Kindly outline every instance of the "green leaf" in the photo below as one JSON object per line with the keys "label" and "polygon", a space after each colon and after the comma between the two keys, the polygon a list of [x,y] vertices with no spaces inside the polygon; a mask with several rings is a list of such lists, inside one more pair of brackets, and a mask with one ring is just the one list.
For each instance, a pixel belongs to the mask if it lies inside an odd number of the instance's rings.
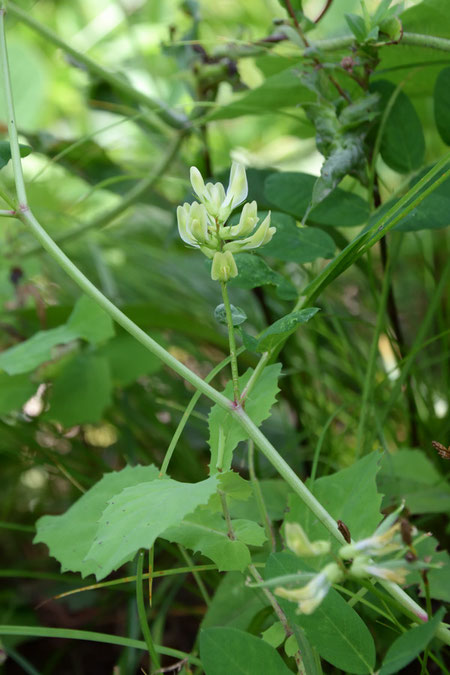
{"label": "green leaf", "polygon": [[263,631],[261,635],[263,640],[273,647],[277,648],[285,641],[286,635],[283,625],[279,620],[270,626],[267,630]]}
{"label": "green leaf", "polygon": [[292,217],[286,214],[276,212],[272,214],[272,223],[277,229],[276,234],[269,243],[265,245],[263,251],[265,256],[271,256],[287,262],[296,262],[300,264],[313,261],[319,258],[323,258],[328,259],[333,257],[335,252],[335,244],[332,238],[325,231],[311,227],[298,227]]}
{"label": "green leaf", "polygon": [[274,348],[297,330],[298,326],[309,321],[320,309],[316,307],[311,307],[288,314],[275,322],[261,333],[257,345],[257,349],[260,353]]}
{"label": "green leaf", "polygon": [[[231,465],[233,451],[239,442],[246,439],[247,435],[239,423],[232,418],[229,413],[216,404],[212,407],[208,420],[210,432],[209,443],[211,450],[211,460],[210,467],[212,473],[216,473],[219,456],[219,449],[223,454],[222,470],[228,470]],[[274,364],[265,368],[245,402],[245,411],[258,427],[270,415],[270,411],[276,400],[276,396],[279,390],[277,382],[281,371],[281,364]],[[242,392],[254,369],[248,369],[244,375],[239,378],[239,387]],[[233,401],[233,389],[232,382],[229,382],[223,392],[226,397]]]}
{"label": "green leaf", "polygon": [[[335,520],[341,519],[348,527],[354,540],[359,540],[372,534],[381,520],[380,510],[382,497],[377,491],[376,478],[379,467],[381,456],[378,452],[372,452],[358,461],[350,467],[314,481],[313,490],[314,495]],[[298,496],[291,494],[289,500],[289,511],[286,517],[286,521],[300,523],[311,540],[321,539],[330,540],[330,535],[327,529],[312,514]],[[337,542],[332,541],[332,545],[338,546]]]}
{"label": "green leaf", "polygon": [[[270,174],[266,179],[265,188],[266,197],[281,211],[290,214],[301,222],[312,200],[313,191],[317,178],[309,174],[297,172],[283,172]],[[323,225],[349,227],[357,226],[367,221],[369,214],[368,204],[360,197],[336,187],[331,193],[321,204],[312,209],[308,217],[309,221]],[[276,234],[271,242],[276,242]]]}
{"label": "green leaf", "polygon": [[439,513],[450,511],[450,488],[444,476],[439,473],[432,462],[419,450],[403,448],[393,453],[386,453],[383,457],[381,468],[378,478],[379,491],[385,495],[383,503],[383,509],[398,504],[404,499],[407,508],[412,514],[433,513]]}
{"label": "green leaf", "polygon": [[63,325],[46,331],[39,331],[29,339],[17,345],[6,350],[0,354],[0,368],[10,375],[14,375],[28,372],[34,369],[41,364],[55,357],[53,350],[57,345],[64,344],[76,339],[76,335],[67,326]]}
{"label": "green leaf", "polygon": [[168,528],[179,524],[185,516],[191,513],[200,505],[206,503],[217,488],[217,478],[213,476],[198,483],[183,483],[168,479],[155,480],[127,487],[110,499],[98,523],[96,535],[86,556],[87,560],[92,560],[97,564],[96,575],[98,580],[105,578],[109,573],[134,557],[140,548],[150,549],[157,537]]}
{"label": "green leaf", "polygon": [[[423,165],[425,150],[425,141],[421,123],[416,111],[409,98],[404,92],[400,91],[397,96],[384,126],[380,149],[382,157],[388,166],[400,173],[409,173]],[[377,80],[371,84],[371,91],[379,93],[381,110],[385,109],[396,89],[395,85],[386,80]]]}
{"label": "green leaf", "polygon": [[114,384],[120,386],[125,387],[134,382],[140,377],[144,375],[151,375],[161,370],[162,364],[159,358],[153,354],[130,335],[126,334],[120,334],[102,346],[98,353],[107,359],[111,372],[112,379]]}
{"label": "green leaf", "polygon": [[245,576],[238,572],[229,572],[224,576],[217,589],[208,608],[202,623],[202,628],[208,628],[214,626],[228,626],[238,628],[243,630],[247,629],[254,616],[268,605],[269,601],[260,589],[249,588],[245,583]]}
{"label": "green leaf", "polygon": [[446,67],[440,72],[436,81],[434,91],[434,113],[436,125],[439,133],[443,141],[448,145],[450,145],[450,67]]}
{"label": "green leaf", "polygon": [[20,410],[23,405],[36,391],[37,385],[32,382],[27,374],[12,376],[0,372],[0,415],[4,415],[13,411]]}
{"label": "green leaf", "polygon": [[237,540],[230,540],[227,525],[221,513],[214,513],[207,509],[197,509],[197,511],[186,517],[177,525],[169,528],[161,534],[162,538],[178,543],[211,559],[218,567],[219,571],[244,571],[251,561],[250,553],[247,545],[261,546],[266,538],[264,530],[252,521],[242,520],[233,520],[233,527]]}
{"label": "green leaf", "polygon": [[[427,560],[435,564],[441,565],[441,567],[436,569],[430,569],[427,574],[429,586],[430,597],[450,603],[450,556],[446,550],[442,550],[442,546],[435,537],[427,536],[415,546],[419,560]],[[408,574],[408,583],[413,583],[422,584],[422,579],[418,571]]]}
{"label": "green leaf", "polygon": [[64,514],[55,516],[46,515],[37,520],[34,543],[43,543],[47,545],[51,555],[61,563],[61,572],[72,571],[81,573],[83,577],[98,572],[98,565],[92,560],[87,560],[86,556],[96,535],[99,520],[109,500],[126,487],[157,479],[159,472],[155,466],[126,466],[123,470],[106,474],[97,483],[78,499]]}
{"label": "green leaf", "polygon": [[[233,326],[238,326],[243,323],[247,320],[247,316],[244,310],[231,304],[230,306],[231,310],[232,322]],[[227,325],[227,320],[226,316],[225,307],[223,303],[221,303],[215,308],[214,313],[214,317],[219,324]]]}
{"label": "green leaf", "polygon": [[56,421],[66,428],[81,424],[101,422],[105,409],[112,404],[112,385],[109,367],[106,359],[90,353],[82,353],[74,357],[67,365],[53,384],[49,397],[50,409],[43,414],[43,419]]}
{"label": "green leaf", "polygon": [[246,115],[262,115],[290,107],[297,107],[303,103],[314,100],[314,95],[308,88],[302,85],[296,68],[290,68],[267,78],[259,87],[251,90],[230,104],[218,108],[208,115],[209,120],[229,119]]}
{"label": "green leaf", "polygon": [[445,608],[441,607],[431,620],[423,624],[413,628],[404,633],[396,640],[390,646],[383,661],[383,664],[378,675],[391,675],[395,673],[399,673],[405,666],[418,657],[428,645],[433,638],[439,625],[445,614]]}
{"label": "green leaf", "polygon": [[[367,627],[354,609],[347,604],[337,591],[331,589],[326,597],[315,611],[310,615],[296,614],[297,604],[277,598],[291,623],[297,624],[304,630],[309,641],[317,650],[322,658],[346,673],[353,673],[357,675],[364,675],[372,672],[375,664],[375,647],[373,639]],[[309,571],[298,557],[287,553],[270,554],[267,561],[265,571],[265,578],[267,579],[298,573],[300,568],[305,571]]]}
{"label": "green leaf", "polygon": [[93,343],[110,338],[114,333],[112,321],[108,315],[86,296],[82,296],[77,302],[66,324],[46,331],[39,331],[29,339],[5,351],[0,354],[0,368],[10,375],[14,375],[31,371],[43,363],[55,357],[53,350],[57,346],[81,338]]}
{"label": "green leaf", "polygon": [[249,253],[241,253],[234,255],[238,270],[238,276],[230,280],[229,285],[241,288],[250,289],[265,285],[274,285],[277,289],[278,295],[284,299],[293,300],[297,299],[297,292],[294,286],[281,275],[271,269],[263,259],[257,255]]}
{"label": "green leaf", "polygon": [[291,675],[291,671],[285,664],[277,651],[263,640],[235,628],[221,627],[214,627],[200,631],[200,655],[206,675],[255,675],[259,673],[266,675]]}
{"label": "green leaf", "polygon": [[94,344],[107,340],[114,336],[114,325],[110,316],[93,301],[90,297],[83,295],[77,302],[72,313],[69,318],[67,324],[68,329],[73,331],[78,337]]}
{"label": "green leaf", "polygon": [[[0,141],[0,171],[8,163],[11,158],[10,144],[9,141]],[[26,145],[19,144],[20,152],[20,157],[26,157],[32,152],[32,148]]]}
{"label": "green leaf", "polygon": [[367,36],[367,32],[365,24],[363,18],[358,15],[351,13],[347,13],[344,15],[348,26],[358,42],[362,43],[366,40]]}
{"label": "green leaf", "polygon": [[[259,480],[259,485],[261,489],[265,505],[270,519],[273,520],[283,520],[287,506],[287,502],[290,491],[287,487],[284,481],[277,479]],[[230,509],[231,515],[235,518],[248,518],[257,522],[260,522],[261,514],[255,497],[253,493],[245,503],[234,501],[230,503]]]}
{"label": "green leaf", "polygon": [[235,471],[227,471],[218,476],[219,482],[220,490],[231,498],[240,501],[247,501],[252,494],[252,487],[251,483],[243,478]]}

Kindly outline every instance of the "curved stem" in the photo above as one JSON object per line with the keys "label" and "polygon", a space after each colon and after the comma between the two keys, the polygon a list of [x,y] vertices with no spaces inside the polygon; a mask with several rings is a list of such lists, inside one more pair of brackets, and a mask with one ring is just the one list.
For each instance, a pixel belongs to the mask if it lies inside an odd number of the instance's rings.
{"label": "curved stem", "polygon": [[[326,528],[343,545],[345,540],[339,531],[335,520],[315,497],[245,412],[241,405],[235,405],[228,399],[174,357],[133,322],[90,281],[63,252],[45,231],[33,214],[27,203],[19,150],[8,65],[4,22],[5,4],[3,0],[0,5],[0,51],[8,114],[8,121],[11,128],[10,140],[17,194],[25,198],[24,203],[19,197],[20,205],[18,215],[24,224],[28,226],[43,247],[76,284],[130,334],[164,363],[214,402],[227,411],[236,419],[278,472]],[[382,220],[356,241],[358,250],[366,250],[383,236],[396,221],[391,209]],[[390,582],[381,582],[382,586],[406,608],[425,621],[427,616],[423,609],[398,586]],[[409,201],[448,160],[446,156],[398,203],[402,206]],[[408,212],[447,177],[450,172],[447,171],[428,188],[424,190],[418,198],[404,209],[403,213]],[[450,632],[444,624],[440,624],[437,634],[446,644],[450,645]],[[310,292],[309,299],[319,291],[313,284],[314,292]]]}

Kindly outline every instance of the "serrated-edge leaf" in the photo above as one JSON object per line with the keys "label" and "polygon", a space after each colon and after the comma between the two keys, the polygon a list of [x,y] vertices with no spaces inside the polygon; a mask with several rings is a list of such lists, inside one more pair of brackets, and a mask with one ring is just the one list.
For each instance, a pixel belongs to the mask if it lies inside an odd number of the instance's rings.
{"label": "serrated-edge leaf", "polygon": [[218,482],[215,475],[199,483],[183,483],[169,479],[159,479],[125,488],[110,500],[99,521],[96,536],[86,556],[86,560],[92,560],[98,564],[97,579],[102,579],[128,559],[134,556],[140,548],[150,549],[156,538],[168,528],[181,522],[185,516],[193,512],[200,504],[205,504],[216,490]]}

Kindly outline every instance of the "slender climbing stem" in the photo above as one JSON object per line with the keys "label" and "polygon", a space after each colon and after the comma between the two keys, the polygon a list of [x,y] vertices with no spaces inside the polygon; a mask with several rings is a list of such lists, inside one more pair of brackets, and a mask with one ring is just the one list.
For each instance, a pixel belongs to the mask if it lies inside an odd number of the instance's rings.
{"label": "slender climbing stem", "polygon": [[237,360],[237,355],[233,322],[231,309],[226,282],[221,282],[221,287],[227,324],[231,362],[232,380],[233,384],[234,400],[236,405],[240,400],[239,379]]}
{"label": "slender climbing stem", "polygon": [[[130,334],[164,363],[218,405],[229,412],[232,417],[236,419],[278,472],[329,531],[340,543],[346,542],[337,528],[336,521],[312,494],[274,447],[247,415],[241,405],[235,405],[191,370],[174,357],[133,322],[113,303],[97,289],[95,285],[76,267],[41,226],[28,205],[22,170],[15,118],[8,63],[5,30],[5,4],[3,0],[0,3],[0,52],[10,135],[11,154],[17,195],[19,202],[18,217],[28,226],[42,246],[74,282],[110,316]],[[381,585],[406,609],[425,621],[427,616],[423,609],[398,586],[391,582],[382,581]],[[358,251],[362,240],[366,250],[383,236],[396,220],[390,210],[377,228],[374,235],[373,227],[358,240]],[[447,155],[399,202],[403,207],[448,161]],[[424,190],[414,202],[408,204],[403,213],[407,212],[449,176],[448,170],[428,188]],[[443,641],[450,646],[450,631],[441,623],[436,634]],[[307,299],[319,291],[314,287]],[[389,218],[393,219],[387,224]]]}
{"label": "slender climbing stem", "polygon": [[148,624],[145,606],[142,581],[143,581],[143,568],[145,556],[145,551],[141,550],[138,554],[136,581],[136,597],[139,620],[143,636],[146,643],[150,659],[157,668],[160,668],[160,660],[155,648]]}
{"label": "slender climbing stem", "polygon": [[13,217],[16,215],[16,211],[14,210],[2,210],[4,209],[0,210],[0,216],[3,217]]}

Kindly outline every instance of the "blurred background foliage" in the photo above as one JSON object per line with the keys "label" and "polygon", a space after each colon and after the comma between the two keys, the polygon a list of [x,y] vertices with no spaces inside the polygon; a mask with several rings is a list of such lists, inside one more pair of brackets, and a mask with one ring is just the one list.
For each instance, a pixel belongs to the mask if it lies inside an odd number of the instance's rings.
{"label": "blurred background foliage", "polygon": [[[214,321],[214,307],[222,300],[205,261],[179,241],[174,216],[176,205],[190,197],[189,166],[226,181],[231,157],[249,166],[250,195],[263,211],[271,208],[284,244],[274,239],[264,256],[272,271],[261,271],[262,285],[232,284],[231,300],[248,314],[246,329],[252,335],[291,310],[294,300],[332,257],[365,226],[370,212],[367,193],[354,177],[346,176],[339,187],[347,191],[308,223],[314,234],[306,247],[292,247],[292,230],[305,214],[308,198],[299,207],[295,199],[312,184],[302,174],[319,175],[323,158],[316,148],[314,126],[299,106],[291,69],[299,63],[298,46],[290,41],[277,44],[258,42],[277,31],[274,19],[287,17],[277,0],[182,1],[108,0],[18,2],[20,8],[72,46],[179,115],[191,115],[196,122],[166,163],[176,132],[156,111],[140,105],[13,15],[8,17],[10,61],[21,141],[34,149],[23,161],[30,202],[40,221],[93,282],[143,328],[203,377],[227,355],[225,329]],[[1,623],[79,626],[137,636],[133,592],[91,592],[39,606],[41,602],[80,582],[70,575],[61,576],[43,546],[32,546],[33,524],[42,513],[60,513],[107,471],[138,463],[159,465],[193,391],[87,303],[80,302],[79,291],[15,220],[2,219],[0,273],[0,347],[6,351],[42,331],[73,326],[78,310],[78,328],[44,352],[27,347],[28,366],[0,372],[0,443],[2,486],[0,509],[2,553]],[[416,471],[402,494],[429,491],[419,507],[407,503],[421,528],[433,530],[443,544],[447,531],[439,512],[448,508],[450,496],[443,480],[445,468],[430,446],[433,439],[448,445],[449,297],[435,292],[449,259],[448,180],[431,205],[390,235],[392,279],[401,337],[386,316],[373,357],[370,350],[378,314],[384,266],[378,249],[340,277],[319,297],[320,315],[291,338],[282,353],[283,373],[279,403],[263,430],[300,476],[308,475],[314,455],[319,453],[318,476],[352,464],[357,453],[380,447],[390,453],[413,446],[422,452],[398,460],[397,474],[385,475],[383,487],[393,498],[406,464],[425,461],[429,472]],[[434,120],[435,79],[450,62],[447,52],[409,46],[380,48],[380,60],[373,78],[399,84],[414,107],[425,147],[417,165],[396,171],[383,151],[376,164],[382,202],[403,191],[421,168],[435,162],[446,150]],[[44,673],[108,673],[116,663],[136,673],[138,655],[133,650],[97,649],[99,663],[88,665],[91,647],[44,641],[20,646],[8,638],[9,657],[0,669],[7,674],[22,672],[20,659],[34,654]],[[154,640],[189,650],[203,606],[190,579],[178,576],[156,583]],[[207,476],[207,400],[201,399],[179,442],[169,473],[178,480],[195,481]],[[445,1],[404,2],[404,29],[450,38],[449,20],[441,21]],[[358,12],[358,1],[339,0],[308,35],[311,42],[350,34],[343,12]],[[363,387],[370,358],[375,370],[362,439],[358,435]],[[181,554],[169,544],[157,551],[156,568],[171,567]],[[122,212],[124,194],[156,172],[154,182]],[[400,108],[400,125],[406,124],[404,143],[393,150],[400,159],[417,140]],[[313,0],[303,3],[307,16],[318,17],[325,3]],[[262,479],[274,478],[273,469],[260,457],[257,468]],[[2,185],[12,193],[11,165],[2,170]],[[235,467],[247,474],[245,452],[237,452]],[[0,100],[0,133],[6,138],[4,102]],[[255,364],[256,356],[246,351],[241,357],[242,367]],[[303,172],[279,183],[277,172]],[[212,571],[205,576],[212,588],[220,577]],[[218,388],[225,386],[225,371],[214,380]],[[349,53],[329,54],[334,63]]]}

